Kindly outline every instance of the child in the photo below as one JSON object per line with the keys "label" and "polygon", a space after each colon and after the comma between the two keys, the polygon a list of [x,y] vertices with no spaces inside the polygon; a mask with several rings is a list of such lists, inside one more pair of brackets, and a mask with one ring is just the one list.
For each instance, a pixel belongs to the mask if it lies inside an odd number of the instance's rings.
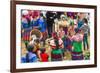
{"label": "child", "polygon": [[47,54],[45,49],[43,49],[45,48],[41,49],[40,58],[41,56],[41,62],[48,62],[48,58],[49,58],[48,54]]}

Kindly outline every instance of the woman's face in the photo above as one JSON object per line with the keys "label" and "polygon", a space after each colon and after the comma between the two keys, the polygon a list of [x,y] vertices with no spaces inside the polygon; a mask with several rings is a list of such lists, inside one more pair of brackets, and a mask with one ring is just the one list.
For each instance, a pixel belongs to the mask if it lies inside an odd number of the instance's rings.
{"label": "woman's face", "polygon": [[82,19],[86,16],[85,15],[84,13],[80,13],[79,18]]}
{"label": "woman's face", "polygon": [[63,16],[62,20],[64,21],[65,19]]}
{"label": "woman's face", "polygon": [[60,30],[63,31],[63,28],[61,26]]}

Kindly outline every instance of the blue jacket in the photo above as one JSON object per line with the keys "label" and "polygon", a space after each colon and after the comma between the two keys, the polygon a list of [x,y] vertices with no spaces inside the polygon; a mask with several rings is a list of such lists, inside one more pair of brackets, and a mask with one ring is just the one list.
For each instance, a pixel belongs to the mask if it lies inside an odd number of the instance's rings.
{"label": "blue jacket", "polygon": [[31,23],[32,28],[33,27],[38,26],[38,21],[39,19],[35,20],[32,20]]}
{"label": "blue jacket", "polygon": [[39,27],[41,32],[45,32],[46,30],[46,22],[43,18],[39,18],[38,23],[39,23]]}
{"label": "blue jacket", "polygon": [[78,23],[78,29],[80,29],[80,27],[85,23],[81,20],[79,20]]}
{"label": "blue jacket", "polygon": [[29,22],[23,21],[21,22],[22,26],[23,29],[28,28],[31,26],[27,23]]}
{"label": "blue jacket", "polygon": [[29,62],[29,63],[33,62],[37,62],[37,58],[36,54],[35,54],[31,52],[30,52],[26,54],[26,56],[21,57],[21,61],[22,63],[26,63]]}

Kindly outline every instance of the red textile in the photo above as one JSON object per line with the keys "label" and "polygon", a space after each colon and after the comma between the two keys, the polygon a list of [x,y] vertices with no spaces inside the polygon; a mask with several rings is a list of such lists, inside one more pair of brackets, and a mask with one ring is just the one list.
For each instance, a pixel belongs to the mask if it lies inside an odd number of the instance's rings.
{"label": "red textile", "polygon": [[42,62],[47,62],[48,60],[48,55],[46,53],[42,53],[41,55],[40,53],[41,59]]}

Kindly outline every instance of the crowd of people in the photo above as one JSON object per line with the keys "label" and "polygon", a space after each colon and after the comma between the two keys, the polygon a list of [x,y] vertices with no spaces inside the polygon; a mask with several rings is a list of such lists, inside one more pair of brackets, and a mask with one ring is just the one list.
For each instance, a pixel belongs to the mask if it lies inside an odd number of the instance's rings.
{"label": "crowd of people", "polygon": [[89,60],[90,58],[90,50],[89,46],[90,40],[89,41],[90,35],[90,17],[89,13],[75,12],[68,12],[50,11],[32,10],[22,10],[21,13],[21,61],[22,63],[39,62],[48,62],[52,61],[75,60]]}

